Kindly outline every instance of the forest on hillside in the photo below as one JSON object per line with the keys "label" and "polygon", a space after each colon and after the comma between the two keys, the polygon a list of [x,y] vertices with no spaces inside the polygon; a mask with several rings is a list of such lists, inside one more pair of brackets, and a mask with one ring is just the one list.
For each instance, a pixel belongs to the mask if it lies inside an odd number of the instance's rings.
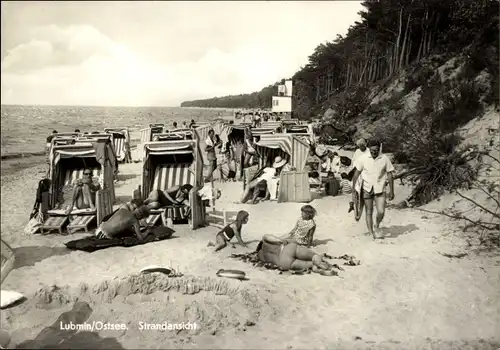
{"label": "forest on hillside", "polygon": [[284,78],[282,82],[278,82],[272,85],[267,86],[260,91],[247,94],[233,95],[221,97],[216,97],[205,99],[181,102],[181,107],[193,107],[216,108],[241,108],[258,109],[271,108],[272,102],[272,96],[277,93],[277,85],[284,82]]}
{"label": "forest on hillside", "polygon": [[[499,0],[367,0],[362,3],[364,10],[359,13],[361,18],[351,26],[345,36],[338,35],[333,41],[320,44],[309,57],[308,63],[293,75],[294,87],[294,111],[297,116],[304,119],[317,116],[321,106],[333,96],[348,90],[358,90],[391,78],[403,70],[416,64],[424,58],[432,54],[443,54],[452,55],[463,52],[468,55],[478,70],[487,68],[494,79],[495,87],[491,98],[498,98],[498,46],[498,24]],[[183,102],[180,106],[242,108],[271,108],[272,95],[276,93],[276,83],[254,93]],[[349,114],[353,115],[360,112],[356,104],[347,101]]]}
{"label": "forest on hillside", "polygon": [[[294,75],[295,114],[304,117],[310,117],[312,113],[317,112],[317,106],[331,97],[344,91],[368,87],[372,84],[388,79],[432,54],[445,54],[451,56],[461,53],[468,55],[477,70],[488,69],[498,87],[498,24],[499,4],[498,0],[367,0],[362,3],[364,10],[360,12],[361,20],[354,23],[345,36],[338,35],[335,40],[319,45],[309,57],[309,62]],[[492,93],[494,99],[498,97],[498,88]],[[353,114],[357,113],[356,106],[350,106]]]}

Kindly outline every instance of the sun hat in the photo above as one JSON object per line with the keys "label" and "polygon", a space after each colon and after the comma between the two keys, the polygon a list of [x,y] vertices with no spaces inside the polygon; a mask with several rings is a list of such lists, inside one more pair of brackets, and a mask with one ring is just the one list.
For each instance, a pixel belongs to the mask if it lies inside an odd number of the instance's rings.
{"label": "sun hat", "polygon": [[279,156],[278,156],[274,159],[273,168],[279,168],[285,165],[287,162],[286,160]]}

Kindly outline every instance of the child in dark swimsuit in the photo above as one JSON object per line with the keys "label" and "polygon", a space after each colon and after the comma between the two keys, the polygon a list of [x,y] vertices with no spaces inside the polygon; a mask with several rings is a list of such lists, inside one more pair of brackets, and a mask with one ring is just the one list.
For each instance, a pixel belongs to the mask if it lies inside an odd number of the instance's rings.
{"label": "child in dark swimsuit", "polygon": [[[237,213],[236,221],[228,225],[221,230],[216,236],[216,241],[214,253],[226,247],[228,242],[235,236],[240,244],[245,247],[248,247],[243,241],[241,237],[241,232],[242,226],[248,222],[249,214],[248,212],[242,210]],[[208,246],[213,246],[214,244],[210,242]]]}

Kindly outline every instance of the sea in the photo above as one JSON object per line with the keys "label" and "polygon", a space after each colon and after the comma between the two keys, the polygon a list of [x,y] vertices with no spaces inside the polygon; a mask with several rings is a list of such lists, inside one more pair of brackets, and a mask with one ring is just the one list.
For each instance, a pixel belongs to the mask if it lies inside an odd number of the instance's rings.
{"label": "sea", "polygon": [[18,105],[1,105],[1,153],[2,157],[9,155],[33,154],[43,152],[47,136],[54,130],[61,132],[71,132],[78,128],[81,132],[101,131],[105,128],[128,127],[131,132],[147,127],[151,123],[163,123],[170,126],[175,120],[180,126],[183,121],[207,122],[221,116],[225,117],[232,116],[234,109],[216,109],[169,107],[106,107],[84,106],[40,106]]}

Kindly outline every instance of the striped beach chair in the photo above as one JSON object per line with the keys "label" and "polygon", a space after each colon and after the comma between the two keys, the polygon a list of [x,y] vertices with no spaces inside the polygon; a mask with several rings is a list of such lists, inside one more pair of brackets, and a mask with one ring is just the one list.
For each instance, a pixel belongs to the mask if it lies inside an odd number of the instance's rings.
{"label": "striped beach chair", "polygon": [[[77,180],[82,179],[83,179],[83,175],[84,169],[68,169],[65,173],[64,185],[71,185],[75,184]],[[101,168],[92,168],[93,173],[93,177],[100,177],[101,175]]]}
{"label": "striped beach chair", "polygon": [[[96,213],[92,212],[81,213],[77,213],[76,210],[71,214],[72,219],[70,220],[64,213],[64,209],[60,210],[49,210],[48,214],[55,214],[54,216],[50,216],[43,224],[40,229],[41,234],[48,233],[55,230],[62,234],[63,227],[69,222],[67,229],[68,233],[73,233],[79,230],[83,230],[87,233],[90,226],[96,219]],[[74,185],[79,179],[83,179],[83,173],[84,169],[80,169],[69,169],[65,172],[63,185],[66,186]],[[100,177],[102,169],[98,168],[93,169],[93,176],[97,176]]]}
{"label": "striped beach chair", "polygon": [[114,148],[117,159],[119,162],[123,162],[125,159],[126,155],[125,142],[125,138],[118,137],[114,136],[113,139],[113,148]]}
{"label": "striped beach chair", "polygon": [[[187,184],[195,185],[196,180],[194,175],[190,168],[190,164],[164,164],[156,167],[153,180],[152,190],[165,190],[174,186],[179,186]],[[172,206],[157,210],[152,210],[149,220],[151,222],[156,222],[163,212],[165,212],[165,217],[174,220],[182,220],[189,217],[190,209],[188,206],[183,207],[175,206]]]}
{"label": "striped beach chair", "polygon": [[[96,220],[97,213],[88,213],[83,214],[72,214],[70,221],[67,227],[67,231],[71,234],[80,230],[84,230],[85,232],[89,232],[89,228],[92,223]],[[76,183],[76,181],[83,178],[83,173],[84,169],[68,169],[65,176],[64,185],[72,185]],[[101,168],[93,168],[93,176],[100,177],[101,173]]]}
{"label": "striped beach chair", "polygon": [[118,162],[124,162],[126,163],[131,161],[129,138],[130,140],[128,129],[119,129],[107,128],[103,130],[107,134],[112,135],[112,142],[116,157]]}

